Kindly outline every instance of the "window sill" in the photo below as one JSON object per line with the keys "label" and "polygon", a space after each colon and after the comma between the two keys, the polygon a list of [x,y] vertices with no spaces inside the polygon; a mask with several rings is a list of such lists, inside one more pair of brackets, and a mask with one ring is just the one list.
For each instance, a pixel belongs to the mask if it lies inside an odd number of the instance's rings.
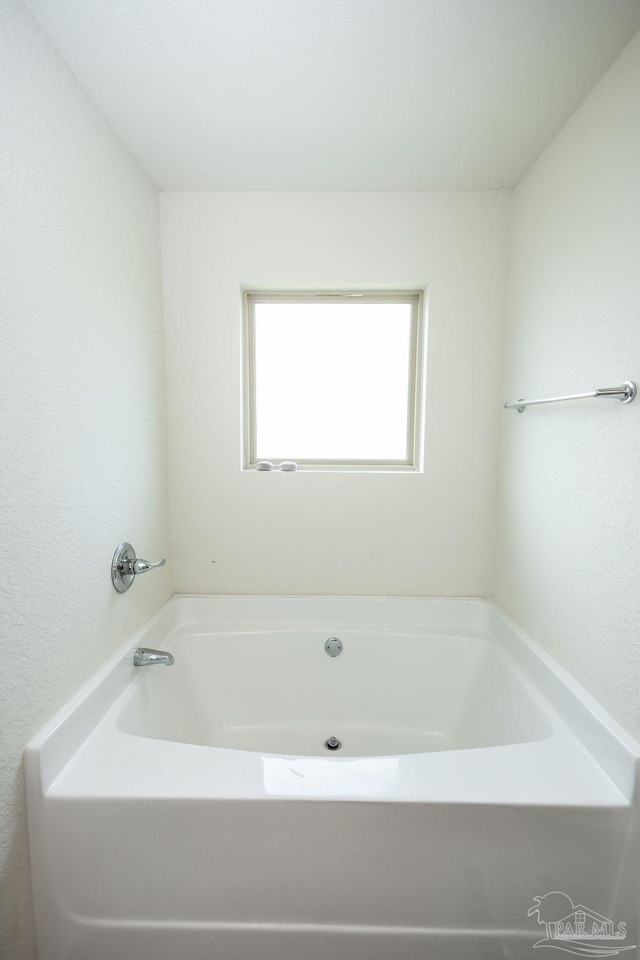
{"label": "window sill", "polygon": [[423,467],[411,464],[383,463],[378,464],[370,463],[363,464],[347,463],[317,463],[298,461],[298,470],[280,470],[278,462],[274,462],[273,470],[258,470],[256,464],[250,464],[241,468],[243,472],[250,472],[270,474],[303,473],[357,473],[380,474],[394,474],[399,473],[420,474],[424,472]]}

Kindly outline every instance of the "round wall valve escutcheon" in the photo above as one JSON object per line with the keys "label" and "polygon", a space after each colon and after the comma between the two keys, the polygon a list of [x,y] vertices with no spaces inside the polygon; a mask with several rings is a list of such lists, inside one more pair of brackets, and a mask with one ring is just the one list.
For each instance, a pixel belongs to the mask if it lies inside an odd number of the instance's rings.
{"label": "round wall valve escutcheon", "polygon": [[118,545],[113,556],[111,567],[111,577],[114,588],[119,593],[125,593],[132,585],[136,576],[165,565],[165,558],[155,562],[150,562],[136,557],[136,552],[130,543],[125,541]]}

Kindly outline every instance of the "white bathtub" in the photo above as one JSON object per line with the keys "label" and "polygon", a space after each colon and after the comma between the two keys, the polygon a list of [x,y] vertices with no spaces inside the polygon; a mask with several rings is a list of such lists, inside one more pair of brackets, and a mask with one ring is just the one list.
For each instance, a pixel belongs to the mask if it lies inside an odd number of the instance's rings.
{"label": "white bathtub", "polygon": [[[558,890],[599,914],[627,924],[626,946],[634,943],[638,883],[637,776],[639,750],[599,707],[492,604],[475,600],[184,598],[168,603],[28,746],[25,764],[39,960],[343,960],[475,960],[530,957],[544,930],[528,912],[535,897]],[[137,645],[171,650],[176,665],[134,668],[132,652]],[[344,642],[341,655],[329,658],[323,644],[334,635]],[[342,741],[334,753],[323,746],[330,736]]]}
{"label": "white bathtub", "polygon": [[401,632],[380,627],[339,629],[343,648],[339,656],[329,657],[324,648],[328,631],[307,626],[253,627],[220,624],[195,632],[192,628],[170,642],[177,661],[172,670],[142,670],[117,716],[117,727],[128,734],[161,740],[269,754],[327,757],[326,739],[335,735],[341,742],[339,758],[405,755],[523,743],[545,739],[552,733],[551,725],[496,644],[470,629],[463,639],[445,628],[426,637],[419,629]]}

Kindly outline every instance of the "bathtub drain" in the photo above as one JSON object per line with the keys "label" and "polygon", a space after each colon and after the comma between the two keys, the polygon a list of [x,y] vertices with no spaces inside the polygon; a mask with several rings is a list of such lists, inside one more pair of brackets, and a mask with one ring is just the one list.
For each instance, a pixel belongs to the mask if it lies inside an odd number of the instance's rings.
{"label": "bathtub drain", "polygon": [[331,751],[337,750],[341,748],[341,741],[336,738],[337,737],[332,736],[327,739],[324,743],[325,748]]}

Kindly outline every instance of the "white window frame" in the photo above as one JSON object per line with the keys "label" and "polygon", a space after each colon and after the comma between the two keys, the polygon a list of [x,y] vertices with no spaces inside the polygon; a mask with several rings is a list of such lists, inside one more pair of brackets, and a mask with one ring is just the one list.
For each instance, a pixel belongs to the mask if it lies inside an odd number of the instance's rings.
{"label": "white window frame", "polygon": [[[422,472],[425,373],[425,291],[421,289],[401,290],[325,290],[305,291],[244,289],[243,294],[243,444],[243,470],[256,470],[257,429],[255,383],[256,360],[255,349],[255,304],[260,303],[307,303],[329,298],[337,303],[350,303],[357,297],[358,303],[406,303],[410,305],[409,391],[407,405],[407,446],[405,459],[397,460],[342,460],[300,459],[295,462],[306,471]],[[280,461],[276,459],[273,463],[276,468]]]}

